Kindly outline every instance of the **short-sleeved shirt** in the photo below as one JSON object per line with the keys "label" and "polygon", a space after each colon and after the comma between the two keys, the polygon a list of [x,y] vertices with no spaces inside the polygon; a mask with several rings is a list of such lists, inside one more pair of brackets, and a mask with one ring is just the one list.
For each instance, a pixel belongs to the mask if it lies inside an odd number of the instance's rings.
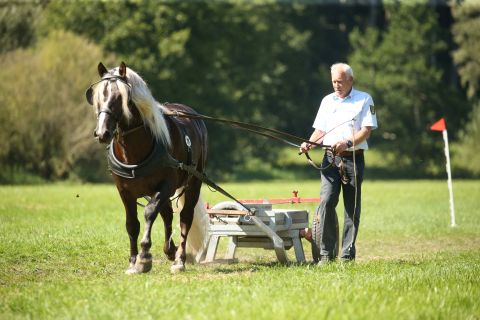
{"label": "short-sleeved shirt", "polygon": [[[354,133],[359,131],[363,127],[371,127],[372,130],[377,128],[377,122],[373,99],[368,93],[356,90],[353,87],[348,97],[342,98],[338,97],[334,92],[324,97],[321,103],[315,120],[313,124],[313,128],[326,132],[323,140],[323,144],[328,145],[332,145],[341,140],[351,140]],[[369,149],[366,139],[362,143],[355,145],[355,149]],[[353,147],[347,150],[352,151]]]}

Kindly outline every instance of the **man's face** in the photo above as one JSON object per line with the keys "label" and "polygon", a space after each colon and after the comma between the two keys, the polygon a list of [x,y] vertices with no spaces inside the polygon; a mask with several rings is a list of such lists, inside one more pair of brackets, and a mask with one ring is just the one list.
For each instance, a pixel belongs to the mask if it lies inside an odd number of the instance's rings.
{"label": "man's face", "polygon": [[353,78],[347,76],[346,73],[340,70],[333,70],[331,74],[331,77],[332,85],[336,95],[341,98],[345,98],[349,93],[352,88],[353,82]]}

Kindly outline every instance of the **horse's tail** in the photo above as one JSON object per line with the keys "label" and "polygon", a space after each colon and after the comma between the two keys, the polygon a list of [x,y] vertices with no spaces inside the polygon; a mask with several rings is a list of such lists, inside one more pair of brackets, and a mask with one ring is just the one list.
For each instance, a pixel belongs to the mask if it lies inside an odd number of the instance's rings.
{"label": "horse's tail", "polygon": [[[190,230],[188,234],[186,246],[187,260],[189,262],[195,263],[199,263],[202,257],[202,253],[206,250],[209,222],[207,211],[206,211],[202,197],[200,195],[197,203],[194,209],[194,214],[192,224]],[[183,194],[179,199],[178,207],[181,208],[183,207],[185,199]]]}

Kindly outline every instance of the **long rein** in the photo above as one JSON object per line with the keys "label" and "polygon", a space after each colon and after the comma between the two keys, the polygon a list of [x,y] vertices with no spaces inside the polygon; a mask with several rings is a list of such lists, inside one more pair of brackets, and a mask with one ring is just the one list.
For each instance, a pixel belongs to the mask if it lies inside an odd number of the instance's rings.
{"label": "long rein", "polygon": [[[195,113],[183,112],[185,111],[168,110],[168,112],[164,113],[165,116],[197,119],[222,123],[223,124],[229,125],[234,128],[244,130],[271,139],[276,140],[293,147],[300,148],[300,143],[306,142],[317,147],[321,147],[334,153],[335,152],[331,146],[316,142],[324,137],[323,136],[314,141],[310,141],[306,139],[284,132],[274,129],[263,127],[258,125],[252,124],[231,120],[213,117]],[[307,160],[315,169],[323,171],[329,168],[332,164],[323,167],[316,165],[307,152],[304,152]]]}

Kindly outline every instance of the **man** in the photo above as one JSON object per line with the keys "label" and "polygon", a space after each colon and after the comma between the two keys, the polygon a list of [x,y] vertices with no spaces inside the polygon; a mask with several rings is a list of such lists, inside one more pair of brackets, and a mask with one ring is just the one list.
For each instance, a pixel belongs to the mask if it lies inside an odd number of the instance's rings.
{"label": "man", "polygon": [[[341,261],[351,261],[355,259],[356,253],[355,242],[359,227],[361,207],[361,187],[365,165],[363,152],[368,149],[367,139],[373,129],[377,128],[377,123],[373,100],[369,94],[353,89],[353,70],[348,64],[338,63],[331,66],[331,79],[334,92],[323,98],[313,125],[314,131],[308,141],[331,146],[331,150],[326,150],[322,165],[325,169],[321,171],[321,180],[320,203],[316,218],[316,235],[321,235],[319,239],[315,239],[311,246],[317,245],[319,257],[313,257],[318,260],[320,265],[324,264],[336,259],[338,239],[336,208],[341,190],[343,190],[344,210],[344,224],[341,257]],[[313,148],[313,144],[304,141],[299,149],[303,153]],[[305,238],[311,237],[311,230],[307,230]]]}

